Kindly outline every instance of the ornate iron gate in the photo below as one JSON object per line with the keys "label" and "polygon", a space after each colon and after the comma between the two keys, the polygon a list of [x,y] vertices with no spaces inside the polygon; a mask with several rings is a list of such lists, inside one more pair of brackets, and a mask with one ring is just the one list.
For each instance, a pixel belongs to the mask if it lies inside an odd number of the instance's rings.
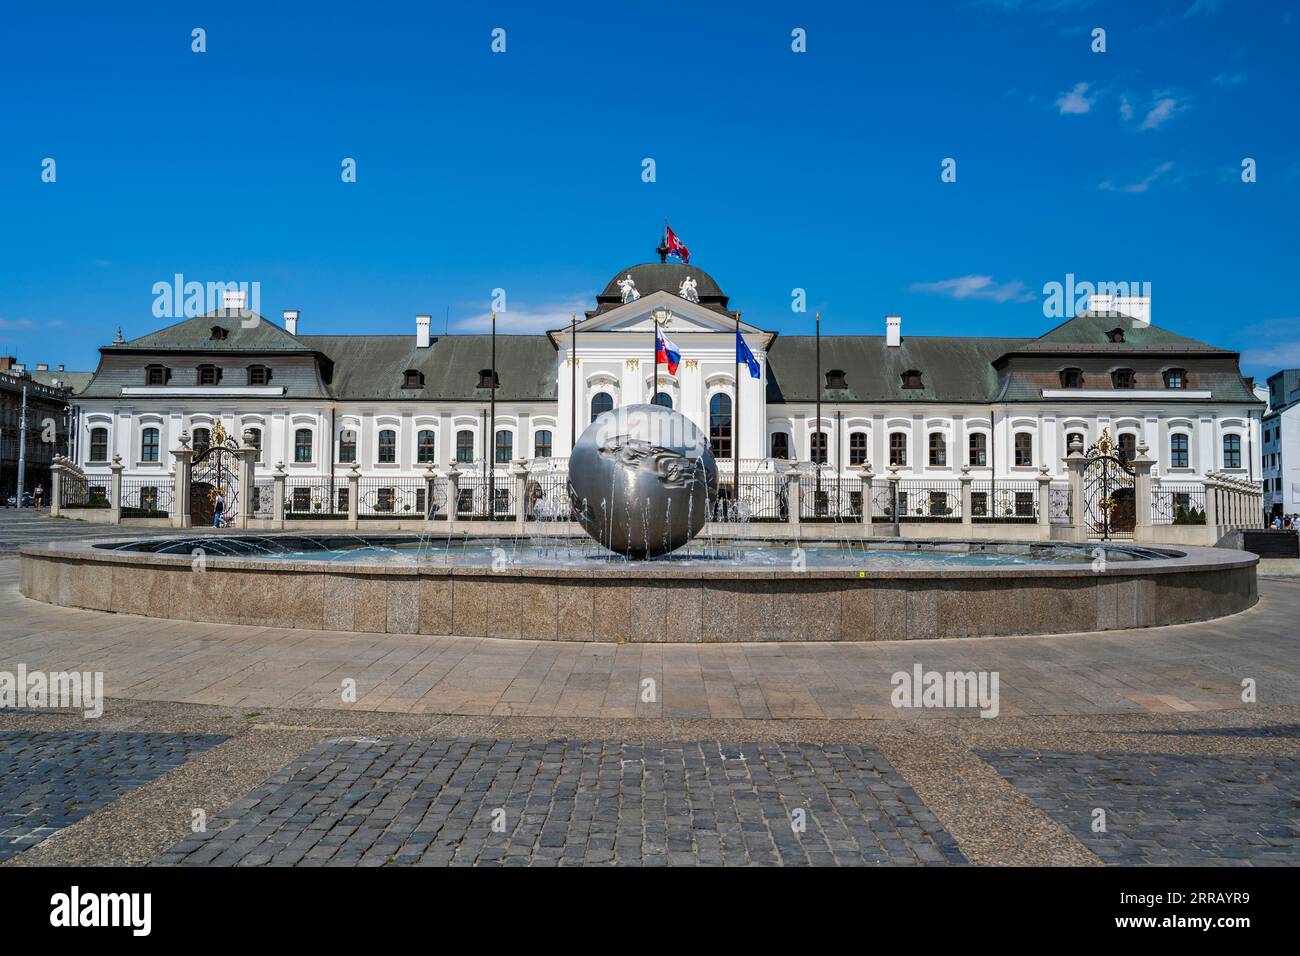
{"label": "ornate iron gate", "polygon": [[212,434],[212,444],[198,453],[190,463],[190,517],[194,527],[213,527],[217,501],[221,497],[223,517],[229,519],[238,514],[239,484],[241,461],[238,444],[233,437],[227,437],[219,421]]}
{"label": "ornate iron gate", "polygon": [[1132,536],[1136,522],[1135,474],[1114,444],[1108,431],[1104,429],[1097,443],[1087,450],[1082,483],[1083,497],[1084,525],[1089,537],[1105,540]]}

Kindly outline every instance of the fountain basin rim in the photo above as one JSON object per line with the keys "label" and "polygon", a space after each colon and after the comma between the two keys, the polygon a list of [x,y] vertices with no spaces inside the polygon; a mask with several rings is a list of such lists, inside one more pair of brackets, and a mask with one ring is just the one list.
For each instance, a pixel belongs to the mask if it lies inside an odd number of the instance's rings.
{"label": "fountain basin rim", "polygon": [[[959,579],[1089,577],[1115,577],[1254,567],[1259,557],[1247,552],[1211,547],[1142,545],[1141,550],[1163,552],[1167,557],[1109,561],[1104,571],[1093,570],[1090,560],[994,565],[964,565],[887,568],[814,567],[798,570],[763,567],[747,568],[713,566],[685,568],[668,561],[627,565],[616,562],[579,567],[508,567],[497,571],[486,565],[443,565],[435,563],[352,561],[341,559],[326,561],[254,558],[207,553],[203,561],[208,569],[275,573],[280,572],[391,577],[460,577],[634,580],[859,580],[864,571],[869,579]],[[204,538],[248,538],[247,533],[216,534],[192,534],[65,540],[24,545],[19,550],[19,556],[113,565],[189,568],[192,556],[112,549],[116,546],[154,540],[192,540]],[[1025,554],[1037,549],[1078,549],[1086,555],[1099,546],[1121,549],[1129,547],[1121,543],[1043,542],[949,539],[907,539],[904,547],[897,538],[854,539],[866,545],[886,544],[881,553],[926,551],[930,546],[945,546],[942,555],[962,551],[953,545],[969,545],[968,553],[993,552],[1001,545]],[[367,534],[363,538],[376,541],[409,542],[418,535],[402,534]],[[500,541],[499,535],[457,536],[457,542]],[[258,534],[257,538],[303,538],[303,533],[286,532],[278,534]],[[771,540],[754,540],[755,544],[773,545]]]}

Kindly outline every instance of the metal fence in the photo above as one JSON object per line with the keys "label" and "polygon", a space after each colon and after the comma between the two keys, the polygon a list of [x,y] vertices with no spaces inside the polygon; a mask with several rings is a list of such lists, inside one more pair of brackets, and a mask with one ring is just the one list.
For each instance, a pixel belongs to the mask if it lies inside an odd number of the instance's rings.
{"label": "metal fence", "polygon": [[1072,496],[1070,484],[1053,483],[1049,489],[1049,521],[1054,524],[1070,524],[1072,515]]}
{"label": "metal fence", "polygon": [[110,508],[109,498],[111,485],[108,476],[101,479],[80,476],[65,472],[60,479],[60,508]]}
{"label": "metal fence", "polygon": [[[358,481],[357,513],[360,520],[405,518],[422,520],[445,513],[445,507],[439,499],[438,485],[435,481],[433,501],[429,500],[429,482],[422,478],[363,478]],[[346,518],[347,504],[346,496],[343,500],[343,511]],[[342,491],[347,491],[346,484]]]}
{"label": "metal fence", "polygon": [[1001,523],[1030,523],[1038,520],[1038,481],[1003,480],[993,481],[972,481],[971,504],[972,522]]}
{"label": "metal fence", "polygon": [[1152,524],[1159,525],[1206,524],[1205,506],[1205,487],[1199,483],[1174,483],[1162,482],[1161,487],[1152,490]]}
{"label": "metal fence", "polygon": [[457,520],[515,520],[517,506],[515,490],[516,480],[508,475],[496,475],[489,486],[489,477],[480,475],[462,475],[459,481],[456,509]]}
{"label": "metal fence", "polygon": [[961,510],[962,500],[960,482],[956,480],[902,480],[898,482],[898,513],[900,522],[960,522],[962,518]]}
{"label": "metal fence", "polygon": [[734,503],[727,501],[727,510],[731,519],[752,522],[781,522],[789,520],[789,507],[786,477],[774,474],[741,474],[739,479],[739,492],[734,499]]}
{"label": "metal fence", "polygon": [[255,481],[255,486],[248,498],[249,514],[261,518],[271,518],[274,513],[274,479],[259,479]]}
{"label": "metal fence", "polygon": [[174,506],[174,478],[170,476],[156,478],[134,479],[122,479],[121,484],[120,508],[122,517],[145,518],[163,518],[171,516]]}
{"label": "metal fence", "polygon": [[[289,478],[285,482],[284,518],[296,520],[327,519],[346,519],[348,512],[348,485],[345,479],[319,478]],[[263,506],[260,500],[254,512],[259,513]]]}
{"label": "metal fence", "polygon": [[568,484],[568,476],[566,471],[545,470],[530,473],[525,484],[525,521],[542,521],[571,520],[572,514]]}
{"label": "metal fence", "polygon": [[833,474],[800,476],[800,521],[837,521],[860,522],[866,516],[868,503],[865,499],[864,485],[861,478],[837,476]]}

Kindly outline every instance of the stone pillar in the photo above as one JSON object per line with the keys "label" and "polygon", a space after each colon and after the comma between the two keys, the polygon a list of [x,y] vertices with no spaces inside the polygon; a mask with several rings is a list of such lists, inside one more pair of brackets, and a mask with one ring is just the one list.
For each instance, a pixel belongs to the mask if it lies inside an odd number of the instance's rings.
{"label": "stone pillar", "polygon": [[1143,442],[1136,447],[1137,455],[1131,464],[1135,472],[1135,541],[1149,541],[1153,539],[1153,501],[1151,471],[1155,461],[1148,456],[1149,447]]}
{"label": "stone pillar", "polygon": [[354,460],[347,475],[348,491],[348,528],[355,530],[359,529],[359,486],[360,476],[359,463]]}
{"label": "stone pillar", "polygon": [[1204,507],[1207,532],[1217,540],[1218,536],[1217,527],[1220,521],[1220,514],[1217,483],[1214,479],[1214,472],[1208,472],[1203,482],[1205,506]]}
{"label": "stone pillar", "polygon": [[522,460],[515,460],[512,464],[509,472],[513,481],[515,498],[515,533],[521,535],[525,532],[527,517],[531,503],[526,500],[527,482],[528,473]]}
{"label": "stone pillar", "polygon": [[273,476],[273,492],[274,496],[272,518],[273,527],[278,530],[282,530],[284,526],[286,475],[284,462],[280,461],[276,464]]}
{"label": "stone pillar", "polygon": [[117,525],[121,523],[121,497],[123,464],[120,455],[115,454],[110,465],[111,474],[110,489],[110,523]]}
{"label": "stone pillar", "polygon": [[1077,542],[1087,540],[1087,532],[1084,507],[1083,476],[1087,461],[1083,453],[1082,443],[1076,439],[1069,447],[1069,452],[1064,460],[1068,472],[1071,502],[1071,528],[1070,537]]}
{"label": "stone pillar", "polygon": [[49,506],[50,517],[59,517],[61,512],[62,482],[63,464],[64,458],[60,455],[56,455],[51,467],[51,484]]}
{"label": "stone pillar", "polygon": [[1050,539],[1050,526],[1051,522],[1050,505],[1050,493],[1051,477],[1048,465],[1042,465],[1039,469],[1037,496],[1038,509],[1037,522],[1042,537]]}
{"label": "stone pillar", "polygon": [[800,473],[792,461],[785,473],[787,508],[788,512],[787,521],[796,537],[799,531],[801,512],[801,494]]}
{"label": "stone pillar", "polygon": [[191,498],[190,467],[194,452],[189,446],[190,434],[183,430],[178,437],[179,447],[172,450],[175,474],[174,482],[173,507],[171,522],[173,528],[188,528],[192,526],[191,515]]}
{"label": "stone pillar", "polygon": [[870,461],[866,461],[861,468],[860,475],[862,483],[862,507],[863,511],[862,518],[864,536],[869,536],[871,532],[871,522],[874,476]]}
{"label": "stone pillar", "polygon": [[961,522],[964,529],[963,533],[968,539],[972,537],[973,516],[972,511],[972,489],[973,477],[970,473],[970,465],[962,465],[960,479],[960,496]]}
{"label": "stone pillar", "polygon": [[243,490],[244,503],[239,509],[236,519],[238,528],[246,530],[249,526],[257,493],[255,462],[258,450],[254,443],[255,437],[249,428],[242,433],[242,446],[239,451],[241,461],[240,476],[240,485]]}
{"label": "stone pillar", "polygon": [[457,528],[459,501],[459,482],[462,472],[453,464],[447,474],[449,504],[447,517],[449,534],[454,533]]}
{"label": "stone pillar", "polygon": [[426,464],[425,479],[425,505],[423,519],[425,531],[431,531],[434,512],[436,507],[436,496],[437,484],[440,474],[432,462]]}

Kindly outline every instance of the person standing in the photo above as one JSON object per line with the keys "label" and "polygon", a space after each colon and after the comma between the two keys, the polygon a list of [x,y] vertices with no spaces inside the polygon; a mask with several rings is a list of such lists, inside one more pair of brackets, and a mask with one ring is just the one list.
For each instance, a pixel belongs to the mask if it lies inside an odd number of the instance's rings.
{"label": "person standing", "polygon": [[225,500],[223,494],[218,492],[214,501],[213,522],[213,528],[219,528],[223,526],[223,514],[225,507]]}
{"label": "person standing", "polygon": [[44,493],[43,485],[39,481],[34,490],[34,506],[37,511],[41,510]]}

